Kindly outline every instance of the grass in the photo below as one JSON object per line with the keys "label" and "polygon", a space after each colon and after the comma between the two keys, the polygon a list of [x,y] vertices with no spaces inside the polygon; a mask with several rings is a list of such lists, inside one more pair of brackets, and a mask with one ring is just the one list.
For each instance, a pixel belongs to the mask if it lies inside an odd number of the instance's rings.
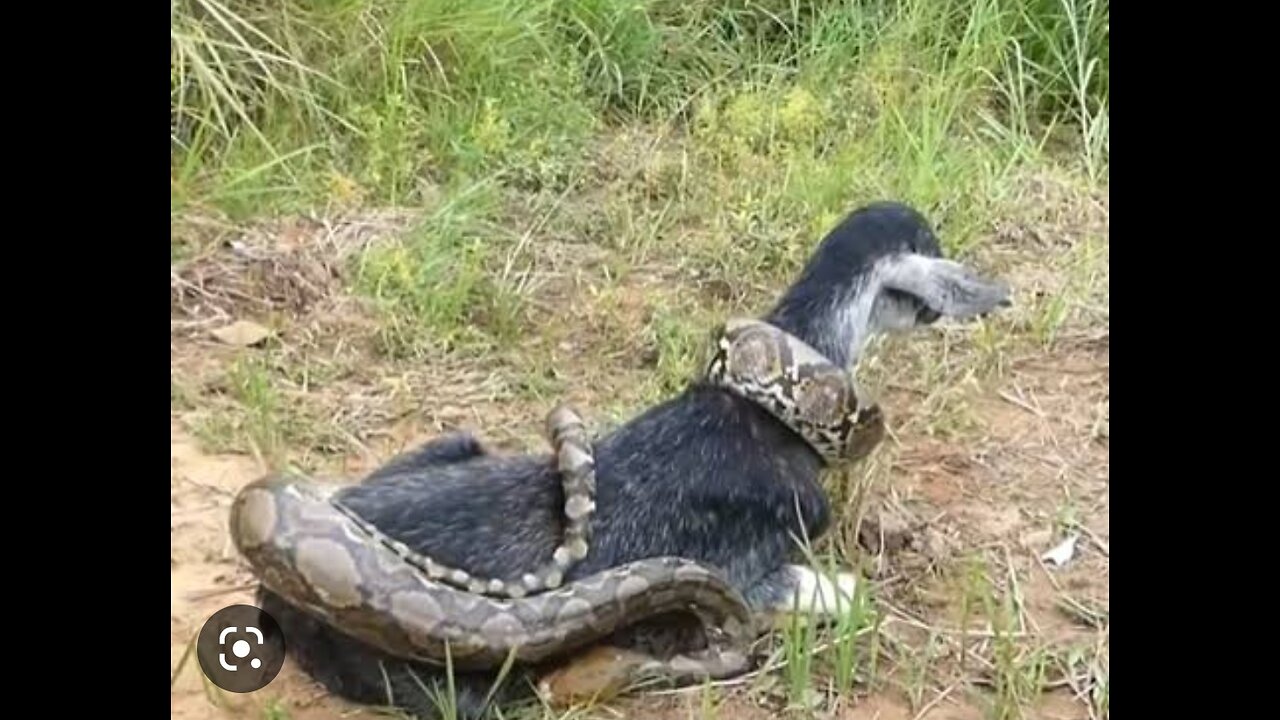
{"label": "grass", "polygon": [[381,318],[380,351],[392,357],[416,357],[430,337],[437,339],[445,349],[489,339],[500,341],[509,338],[520,314],[520,298],[500,282],[491,280],[485,266],[492,256],[486,238],[498,232],[486,219],[488,197],[482,185],[474,185],[451,198],[398,241],[374,248],[359,256],[353,274],[356,289],[376,301]]}
{"label": "grass", "polygon": [[277,467],[282,461],[285,449],[286,425],[289,421],[285,414],[271,369],[259,356],[241,356],[232,364],[225,378],[224,393],[230,401],[228,411],[209,414],[197,427],[197,435],[208,447],[219,448],[245,447]]}
{"label": "grass", "polygon": [[[910,201],[933,219],[947,252],[1015,279],[1018,308],[999,317],[875,348],[859,373],[895,410],[891,437],[863,468],[830,483],[837,524],[814,548],[823,559],[859,564],[858,528],[867,508],[891,500],[953,530],[980,563],[912,547],[922,567],[878,557],[850,610],[828,628],[798,622],[777,632],[779,711],[853,713],[862,701],[899,702],[912,717],[956,702],[989,718],[1029,717],[1066,687],[1081,717],[1107,717],[1109,693],[1105,555],[1092,555],[1087,593],[1006,556],[1010,535],[1031,524],[1059,535],[1104,518],[1109,405],[1105,353],[1108,317],[1109,5],[1105,0],[317,0],[175,0],[171,4],[171,261],[187,295],[176,308],[171,403],[209,452],[256,453],[267,465],[337,470],[351,454],[377,458],[413,436],[478,423],[499,446],[539,446],[542,415],[552,403],[569,398],[601,429],[678,390],[700,364],[708,329],[729,315],[762,312],[803,263],[815,241],[854,205],[885,197]],[[774,696],[769,683],[697,689],[688,716],[731,717]],[[279,330],[265,347],[227,348],[209,342],[207,329],[244,316]],[[257,253],[234,266],[235,284],[209,269],[229,239]],[[1021,512],[1017,521],[973,515],[972,499]],[[1076,630],[1065,645],[1035,629],[1065,617]],[[318,261],[334,279],[330,286],[297,269]],[[985,473],[1018,476],[1018,484],[970,479]],[[373,235],[360,228],[384,214],[391,218]],[[299,287],[319,298],[298,305]],[[288,716],[283,702],[264,715]]]}

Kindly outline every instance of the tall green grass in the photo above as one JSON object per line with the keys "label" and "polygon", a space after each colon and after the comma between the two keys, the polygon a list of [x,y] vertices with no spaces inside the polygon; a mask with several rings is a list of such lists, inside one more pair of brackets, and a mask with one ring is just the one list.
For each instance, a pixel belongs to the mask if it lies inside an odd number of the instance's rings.
{"label": "tall green grass", "polygon": [[915,156],[920,171],[902,181],[909,191],[947,183],[938,155],[960,127],[993,135],[1009,153],[1042,148],[1048,135],[1063,139],[1096,179],[1105,175],[1108,150],[1109,4],[1104,0],[907,0],[898,3],[837,0],[283,0],[266,4],[238,0],[173,0],[171,37],[172,197],[175,211],[196,204],[242,215],[354,199],[370,203],[413,203],[430,183],[495,173],[517,188],[562,187],[591,136],[623,123],[671,123],[676,129],[695,127],[699,108],[726,107],[750,126],[724,142],[739,149],[772,142],[808,144],[816,157],[854,162],[884,158],[840,158],[849,137],[865,135]]}
{"label": "tall green grass", "polygon": [[[379,345],[390,355],[410,356],[426,345],[501,344],[517,337],[522,299],[489,278],[490,262],[513,236],[511,208],[556,195],[573,206],[599,174],[603,141],[633,133],[648,185],[597,194],[586,209],[623,260],[643,264],[650,253],[723,274],[771,283],[794,272],[812,244],[853,203],[890,196],[919,206],[933,218],[950,253],[962,253],[981,236],[1020,170],[1046,163],[1063,165],[1090,184],[1106,184],[1109,147],[1109,10],[1107,0],[807,0],[274,0],[172,0],[171,202],[177,244],[186,213],[220,213],[235,221],[273,213],[394,205],[421,206],[427,219],[393,247],[376,247],[362,257],[353,283],[385,311]],[[653,149],[662,138],[678,147],[679,165],[662,169]],[[462,196],[487,187],[483,208]],[[698,242],[680,239],[693,228]]]}

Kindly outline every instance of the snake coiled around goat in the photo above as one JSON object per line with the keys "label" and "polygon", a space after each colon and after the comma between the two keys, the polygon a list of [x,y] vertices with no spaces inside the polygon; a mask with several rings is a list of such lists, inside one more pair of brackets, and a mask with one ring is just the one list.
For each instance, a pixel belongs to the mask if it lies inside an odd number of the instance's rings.
{"label": "snake coiled around goat", "polygon": [[266,587],[353,637],[402,658],[440,664],[447,658],[460,670],[499,667],[513,652],[516,660],[535,663],[598,641],[626,624],[662,613],[694,609],[723,644],[715,641],[705,652],[669,661],[672,674],[730,675],[745,666],[746,658],[726,648],[739,646],[751,629],[751,620],[741,596],[713,571],[693,561],[676,558],[650,558],[598,573],[560,588],[517,599],[499,599],[471,593],[431,579],[382,542],[374,541],[329,501],[338,486],[324,486],[305,478],[276,475],[255,481],[238,495],[233,511],[235,541]]}
{"label": "snake coiled around goat", "polygon": [[[571,653],[636,622],[673,611],[694,612],[703,623],[709,643],[706,649],[647,664],[640,671],[674,680],[728,677],[748,669],[747,649],[756,629],[746,602],[718,571],[692,559],[669,557],[638,560],[561,585],[564,572],[588,553],[595,484],[593,454],[577,414],[562,407],[548,417],[548,430],[565,487],[567,526],[561,545],[549,562],[516,580],[483,579],[436,563],[394,540],[333,501],[338,486],[326,487],[303,477],[271,476],[245,486],[232,506],[231,531],[235,543],[268,589],[341,631],[397,657],[442,665],[447,659],[459,668],[495,668],[511,658],[534,663]],[[866,454],[883,438],[883,418],[877,405],[862,402],[851,375],[793,336],[760,321],[732,321],[725,325],[703,380],[756,402],[803,437],[827,463],[856,460]]]}
{"label": "snake coiled around goat", "polygon": [[562,405],[548,413],[546,427],[565,497],[564,511],[566,520],[564,536],[549,560],[541,566],[512,579],[484,579],[442,564],[413,550],[406,545],[382,533],[354,512],[335,500],[333,505],[373,539],[384,544],[429,578],[473,593],[498,597],[517,598],[545,589],[560,587],[566,572],[587,555],[589,549],[590,519],[595,509],[595,478],[594,453],[580,415],[570,407]]}

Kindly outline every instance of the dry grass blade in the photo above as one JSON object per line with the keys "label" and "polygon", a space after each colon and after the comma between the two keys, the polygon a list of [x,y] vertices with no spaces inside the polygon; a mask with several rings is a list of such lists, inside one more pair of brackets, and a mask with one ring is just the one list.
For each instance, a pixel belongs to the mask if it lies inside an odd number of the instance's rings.
{"label": "dry grass blade", "polygon": [[195,632],[188,642],[185,650],[171,674],[171,688],[176,684],[177,680],[186,664],[194,652],[199,634]]}
{"label": "dry grass blade", "polygon": [[915,715],[913,720],[922,720],[936,707],[945,700],[960,686],[961,682],[956,681],[946,687],[927,703],[923,705]]}

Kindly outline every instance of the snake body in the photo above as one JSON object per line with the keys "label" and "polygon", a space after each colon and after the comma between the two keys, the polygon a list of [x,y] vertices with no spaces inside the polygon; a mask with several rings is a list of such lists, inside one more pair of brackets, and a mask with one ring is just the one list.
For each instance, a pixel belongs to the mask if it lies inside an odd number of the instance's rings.
{"label": "snake body", "polygon": [[478,595],[429,578],[386,544],[372,539],[329,501],[339,486],[323,486],[307,478],[273,475],[251,483],[237,497],[232,510],[232,530],[239,550],[256,570],[266,587],[353,637],[402,658],[440,664],[447,658],[459,669],[497,668],[513,653],[516,660],[535,663],[598,641],[628,623],[665,613],[693,608],[710,632],[709,649],[662,662],[661,675],[723,677],[745,668],[747,656],[733,650],[749,639],[752,620],[740,595],[712,570],[693,561],[677,558],[652,558],[609,569],[561,587],[518,599],[501,599]]}
{"label": "snake body", "polygon": [[406,545],[380,532],[356,513],[335,500],[334,506],[371,538],[385,545],[411,565],[426,574],[427,578],[473,593],[498,597],[519,598],[531,593],[559,587],[566,572],[588,554],[590,533],[590,519],[595,509],[594,497],[595,487],[594,453],[580,415],[570,407],[561,405],[547,415],[546,428],[561,479],[565,497],[564,512],[567,521],[563,539],[548,562],[516,578],[506,580],[479,578],[461,569],[449,567],[413,550]]}
{"label": "snake body", "polygon": [[829,464],[853,462],[865,457],[884,437],[884,419],[878,405],[864,401],[850,371],[834,365],[811,346],[767,323],[749,319],[732,319],[719,329],[716,350],[708,364],[705,381],[756,403],[796,432]]}
{"label": "snake body", "polygon": [[[397,657],[443,665],[447,658],[458,668],[492,668],[514,658],[535,663],[582,648],[630,624],[671,611],[691,611],[701,619],[709,643],[706,649],[644,664],[636,673],[674,679],[727,677],[744,671],[749,663],[745,649],[754,636],[753,618],[743,598],[717,571],[694,560],[674,557],[640,559],[562,585],[563,573],[587,554],[595,485],[593,452],[576,413],[562,407],[548,415],[548,430],[565,490],[567,525],[562,543],[548,562],[518,579],[483,579],[437,563],[385,535],[334,500],[337,486],[325,487],[309,479],[279,475],[261,479],[243,488],[232,507],[231,536],[267,588],[341,631]],[[771,325],[752,320],[733,320],[723,326],[703,379],[760,405],[805,439],[827,463],[853,461],[867,454],[883,437],[883,418],[877,405],[862,402],[849,371],[834,366],[809,345]]]}

